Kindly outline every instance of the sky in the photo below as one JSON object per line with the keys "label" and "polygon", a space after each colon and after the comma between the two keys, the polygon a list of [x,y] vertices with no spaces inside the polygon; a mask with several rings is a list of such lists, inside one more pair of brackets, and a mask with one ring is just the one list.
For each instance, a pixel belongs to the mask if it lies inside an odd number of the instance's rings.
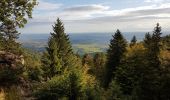
{"label": "sky", "polygon": [[162,27],[163,31],[170,31],[170,0],[38,0],[38,4],[35,8],[33,12],[33,17],[32,19],[28,19],[28,22],[23,29],[19,29],[19,32],[26,34],[30,33],[35,34],[48,34],[53,31],[52,30],[52,26],[56,20],[58,18],[59,18],[63,21],[65,28],[66,33],[83,33],[98,32],[102,33],[104,32],[106,33],[113,32],[117,29],[119,29],[124,32],[147,32],[152,31],[154,26],[159,22]]}

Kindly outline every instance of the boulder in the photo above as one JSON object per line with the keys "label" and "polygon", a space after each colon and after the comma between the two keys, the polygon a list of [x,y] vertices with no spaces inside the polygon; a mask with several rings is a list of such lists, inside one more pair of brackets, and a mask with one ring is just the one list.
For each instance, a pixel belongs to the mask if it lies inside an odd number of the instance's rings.
{"label": "boulder", "polygon": [[17,55],[9,52],[1,51],[0,52],[0,64],[6,64],[11,66],[14,67],[17,65],[15,64],[20,64],[24,65],[24,56],[22,55]]}

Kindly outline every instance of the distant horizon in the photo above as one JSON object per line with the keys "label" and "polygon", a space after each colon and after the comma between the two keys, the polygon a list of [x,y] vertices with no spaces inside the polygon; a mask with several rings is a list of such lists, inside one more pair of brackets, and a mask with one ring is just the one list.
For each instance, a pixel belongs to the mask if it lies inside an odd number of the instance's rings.
{"label": "distant horizon", "polygon": [[[111,36],[115,34],[113,33],[105,33],[99,32],[101,33],[76,33],[68,34],[71,39],[75,39],[79,38],[84,39],[97,40],[95,39],[99,40],[100,38],[100,40],[105,39],[103,40],[108,39],[108,41],[113,37]],[[49,38],[50,34],[42,34],[36,33],[38,34],[20,34],[19,39],[20,40],[22,41],[29,40],[39,41],[39,39],[42,40],[42,39],[44,40],[48,40],[48,36]],[[122,32],[122,34],[126,40],[127,39],[129,42],[134,35],[135,35],[137,39],[138,40],[140,41],[144,39],[145,35],[147,32]],[[164,33],[160,36],[163,36],[170,35],[170,33],[168,32],[161,32]],[[81,41],[83,41],[82,39]]]}
{"label": "distant horizon", "polygon": [[[78,49],[89,48],[90,51],[90,48],[94,48],[94,46],[96,50],[105,50],[109,44],[110,39],[112,39],[112,35],[114,35],[114,33],[98,33],[94,32],[96,33],[82,33],[72,34],[68,34],[70,39],[71,44],[72,42],[73,47]],[[50,34],[21,34],[19,39],[18,40],[24,47],[29,48],[40,51],[44,50],[44,48],[47,44],[48,40],[50,36]],[[138,42],[142,41],[144,39],[145,35],[146,32],[132,32],[126,33],[128,32],[122,32],[122,34],[127,41],[130,42],[133,36],[135,35]],[[165,33],[163,32],[162,36],[168,35],[170,33]]]}
{"label": "distant horizon", "polygon": [[[111,34],[116,32],[116,30],[113,32],[64,32],[67,34]],[[148,33],[152,33],[152,31],[136,31],[132,32],[134,31],[130,32],[124,32],[120,30],[122,34],[126,33],[130,34],[128,33],[143,33],[144,34],[150,32]],[[48,32],[50,33],[22,33],[19,35],[25,34],[23,35],[28,34],[28,35],[31,34],[29,35],[38,34],[49,34],[53,32]],[[168,34],[169,33],[170,35],[170,31],[162,31],[163,35],[164,33]]]}

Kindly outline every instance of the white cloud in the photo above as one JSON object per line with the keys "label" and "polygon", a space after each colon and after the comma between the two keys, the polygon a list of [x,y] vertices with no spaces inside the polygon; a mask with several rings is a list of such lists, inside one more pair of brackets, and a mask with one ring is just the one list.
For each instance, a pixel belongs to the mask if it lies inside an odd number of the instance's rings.
{"label": "white cloud", "polygon": [[88,12],[91,11],[89,12],[96,11],[102,11],[107,10],[110,8],[108,6],[104,6],[99,4],[94,4],[90,5],[80,5],[67,8],[64,9],[64,11],[73,12]]}
{"label": "white cloud", "polygon": [[51,3],[40,0],[38,2],[38,4],[36,8],[38,10],[47,10],[47,11],[51,10],[55,10],[62,6],[62,4]]}
{"label": "white cloud", "polygon": [[[49,33],[51,28],[50,29],[51,26],[57,18],[58,17],[60,17],[64,22],[66,26],[66,31],[69,32],[96,32],[94,31],[103,32],[110,31],[114,30],[112,28],[114,27],[122,29],[120,30],[136,31],[134,30],[142,31],[151,29],[155,23],[160,22],[163,27],[168,30],[169,27],[170,29],[170,25],[167,23],[170,23],[170,3],[162,3],[160,4],[154,4],[149,6],[145,6],[130,8],[128,8],[117,10],[112,9],[108,6],[103,5],[99,4],[83,5],[78,5],[58,10],[54,10],[54,9],[58,9],[59,6],[55,6],[58,4],[53,4],[55,5],[54,7],[50,8],[47,7],[43,9],[48,12],[46,12],[34,14],[33,18],[30,22],[26,27],[28,30],[35,29],[36,31],[35,30],[36,34],[39,30],[39,33]],[[43,7],[41,4],[41,10]]]}
{"label": "white cloud", "polygon": [[41,13],[35,13],[33,17],[33,20],[37,22],[44,21],[53,21],[51,22],[55,21],[56,18],[59,17],[65,20],[82,20],[91,18],[95,17],[93,15],[99,14],[101,15],[105,14],[102,12],[107,12],[108,14],[109,10],[108,12],[109,7],[108,6],[104,6],[99,4],[93,4],[89,5],[79,5],[66,8],[62,9],[59,9],[62,11],[54,10],[50,11]]}
{"label": "white cloud", "polygon": [[[39,14],[39,13],[34,15],[34,17],[33,21],[36,22],[54,22],[57,17],[59,17],[66,21],[73,21],[77,20],[84,21],[91,20],[89,21],[93,22],[93,20],[107,20],[122,21],[132,19],[147,18],[151,18],[152,15],[154,19],[156,16],[157,18],[157,14],[159,18],[160,14],[166,14],[169,15],[170,11],[170,3],[165,3],[167,4],[156,5],[144,6],[133,8],[129,8],[117,10],[111,10],[110,11],[109,6],[104,6],[99,4],[97,5],[83,5],[75,6],[67,8],[62,9],[64,10],[58,11],[52,11],[46,12]],[[164,15],[160,15],[162,16]]]}
{"label": "white cloud", "polygon": [[150,3],[158,3],[169,2],[170,0],[145,0],[145,2]]}
{"label": "white cloud", "polygon": [[106,6],[98,4],[92,4],[90,5],[79,5],[70,7],[63,9],[63,11],[57,15],[57,16],[62,18],[66,20],[79,20],[93,18],[94,16],[92,15],[104,14],[102,13],[109,10],[109,6]]}
{"label": "white cloud", "polygon": [[137,20],[142,20],[147,19],[145,20],[149,19],[147,20],[154,19],[170,19],[170,2],[169,4],[157,6],[157,5],[146,6],[133,8],[129,8],[120,10],[116,10],[110,11],[109,12],[108,16],[103,14],[105,16],[97,17],[96,17],[82,21],[80,22],[96,23],[102,23],[119,22],[123,22]]}

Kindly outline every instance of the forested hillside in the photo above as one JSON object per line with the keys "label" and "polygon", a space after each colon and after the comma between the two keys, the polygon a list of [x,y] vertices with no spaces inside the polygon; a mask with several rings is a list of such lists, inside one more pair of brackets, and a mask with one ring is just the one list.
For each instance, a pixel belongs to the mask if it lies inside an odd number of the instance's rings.
{"label": "forested hillside", "polygon": [[29,18],[32,18],[32,12],[35,5],[37,5],[36,0],[1,0],[0,3],[0,71],[0,100],[170,100],[170,35],[162,36],[162,28],[158,22],[151,33],[146,33],[144,40],[138,41],[134,35],[130,43],[126,40],[119,29],[111,36],[111,39],[106,52],[101,52],[93,54],[93,55],[86,53],[83,57],[73,51],[73,48],[69,36],[65,31],[64,23],[57,17],[52,27],[53,31],[50,33],[46,47],[44,52],[37,52],[24,48],[17,40],[20,34],[17,30],[19,28],[23,28]]}

